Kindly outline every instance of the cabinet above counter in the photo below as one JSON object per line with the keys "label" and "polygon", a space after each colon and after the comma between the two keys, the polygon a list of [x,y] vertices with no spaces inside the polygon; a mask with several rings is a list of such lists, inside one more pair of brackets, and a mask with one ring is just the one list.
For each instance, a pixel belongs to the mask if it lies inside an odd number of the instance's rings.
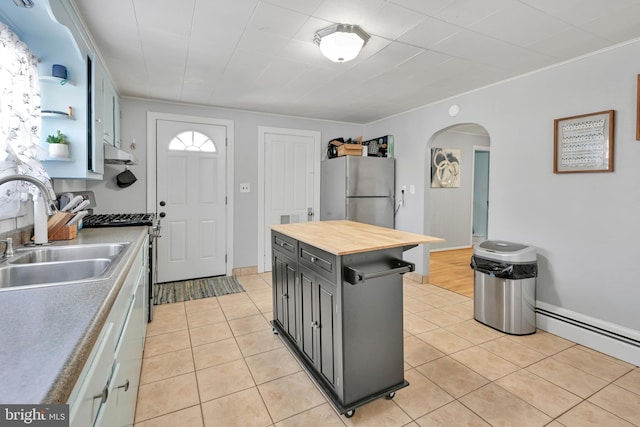
{"label": "cabinet above counter", "polygon": [[47,159],[43,164],[51,178],[102,179],[104,170],[104,143],[118,147],[120,140],[120,124],[119,97],[98,51],[71,1],[67,0],[41,0],[29,8],[16,7],[12,2],[3,2],[0,6],[0,19],[9,26],[38,58],[38,68],[42,116],[40,138],[43,151],[47,151],[47,137],[59,131],[68,137],[69,159]]}
{"label": "cabinet above counter", "polygon": [[289,224],[270,225],[271,229],[336,255],[344,255],[398,247],[410,247],[421,244],[439,243],[445,241],[440,238],[423,235],[346,220],[338,220],[336,221],[325,221]]}

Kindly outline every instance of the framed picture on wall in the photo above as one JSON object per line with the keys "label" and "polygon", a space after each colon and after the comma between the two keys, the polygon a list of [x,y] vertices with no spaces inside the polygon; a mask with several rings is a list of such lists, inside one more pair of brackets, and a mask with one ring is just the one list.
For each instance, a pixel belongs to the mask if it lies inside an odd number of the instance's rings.
{"label": "framed picture on wall", "polygon": [[460,187],[460,165],[461,151],[458,149],[436,148],[431,148],[431,188],[456,188]]}
{"label": "framed picture on wall", "polygon": [[554,120],[554,173],[599,172],[613,172],[614,146],[614,109],[600,112],[568,117]]}

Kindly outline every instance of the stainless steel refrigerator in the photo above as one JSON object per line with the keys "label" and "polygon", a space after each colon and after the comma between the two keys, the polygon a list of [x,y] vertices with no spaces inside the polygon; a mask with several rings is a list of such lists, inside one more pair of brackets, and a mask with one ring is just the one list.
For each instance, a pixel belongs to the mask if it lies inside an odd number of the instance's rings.
{"label": "stainless steel refrigerator", "polygon": [[395,227],[394,211],[395,189],[395,158],[388,158],[353,156],[344,156],[321,161],[321,183],[320,220],[335,220],[346,219],[391,228]]}

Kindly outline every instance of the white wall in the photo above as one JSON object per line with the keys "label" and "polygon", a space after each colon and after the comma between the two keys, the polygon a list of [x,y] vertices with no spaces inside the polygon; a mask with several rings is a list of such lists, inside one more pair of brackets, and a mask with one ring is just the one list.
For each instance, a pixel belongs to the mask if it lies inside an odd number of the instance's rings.
{"label": "white wall", "polygon": [[[540,273],[537,284],[537,300],[640,332],[638,305],[640,299],[640,247],[637,242],[640,231],[640,222],[637,218],[640,207],[640,141],[635,141],[636,111],[636,81],[640,66],[640,40],[620,47],[533,74],[479,90],[367,125],[367,135],[394,134],[399,168],[398,183],[416,183],[418,193],[407,200],[407,208],[399,210],[397,228],[429,234],[429,223],[423,219],[432,202],[425,198],[425,161],[428,141],[435,133],[456,123],[476,123],[486,128],[491,139],[489,238],[528,243],[538,247]],[[599,173],[553,174],[553,119],[601,111],[615,108],[615,173]],[[410,255],[418,263],[417,272],[429,272],[424,250],[413,249]],[[460,106],[460,114],[453,119],[446,113],[452,103]]]}
{"label": "white wall", "polygon": [[437,135],[432,138],[426,151],[425,172],[429,177],[431,173],[431,148],[460,149],[460,186],[456,188],[431,188],[428,178],[425,185],[425,189],[430,205],[427,215],[431,235],[445,239],[445,242],[431,245],[431,250],[469,247],[471,245],[473,206],[473,181],[474,147],[489,147],[489,137],[483,135],[471,134],[452,130],[448,130]]}
{"label": "white wall", "polygon": [[[245,267],[258,265],[257,255],[258,237],[258,187],[263,181],[258,175],[258,126],[265,126],[320,131],[322,136],[322,159],[325,155],[327,142],[336,137],[356,137],[364,134],[364,126],[351,124],[255,113],[145,100],[123,98],[121,102],[122,114],[121,140],[123,149],[130,151],[130,144],[135,138],[137,148],[134,152],[139,161],[138,165],[130,167],[139,180],[128,188],[121,189],[115,185],[115,176],[123,170],[123,166],[105,165],[104,181],[100,182],[89,181],[85,183],[65,181],[66,185],[86,185],[86,189],[95,192],[98,206],[96,213],[139,212],[146,212],[146,138],[147,112],[154,112],[179,114],[230,120],[234,120],[234,193],[233,268]],[[239,193],[239,183],[250,183],[252,191],[248,193]]]}
{"label": "white wall", "polygon": [[[405,206],[399,210],[396,222],[397,229],[430,234],[428,215],[431,203],[426,189],[428,146],[430,138],[443,129],[459,123],[476,123],[486,128],[491,138],[489,238],[528,243],[537,247],[540,271],[537,289],[538,301],[608,323],[640,332],[640,318],[637,307],[640,300],[640,248],[636,241],[640,233],[640,222],[636,218],[640,208],[640,141],[635,141],[636,111],[636,81],[640,66],[640,40],[556,67],[449,99],[367,125],[365,138],[394,134],[397,163],[397,186],[415,184],[416,195],[407,195]],[[126,190],[111,188],[111,179],[120,170],[108,167],[104,183],[86,183],[97,194],[100,212],[145,210],[146,111],[153,111],[207,116],[235,120],[235,182],[248,182],[257,189],[257,127],[261,125],[320,130],[324,141],[339,136],[356,136],[364,130],[361,126],[128,99],[123,99],[122,137],[126,147],[135,137],[141,165],[133,169],[140,181]],[[553,174],[553,119],[601,111],[615,108],[615,173]],[[257,265],[257,192],[242,195],[235,189],[234,267]],[[406,259],[416,263],[416,273],[428,274],[428,246],[421,246],[406,252]],[[454,119],[447,114],[450,104],[458,104],[462,110]],[[56,187],[81,185],[69,181],[58,183]]]}

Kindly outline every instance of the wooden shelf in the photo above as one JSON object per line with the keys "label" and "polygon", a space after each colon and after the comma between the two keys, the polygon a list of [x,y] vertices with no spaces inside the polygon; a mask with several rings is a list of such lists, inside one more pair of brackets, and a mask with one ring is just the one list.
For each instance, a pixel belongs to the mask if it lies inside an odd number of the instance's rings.
{"label": "wooden shelf", "polygon": [[71,162],[74,160],[71,158],[62,158],[48,157],[44,159],[41,161],[48,162]]}
{"label": "wooden shelf", "polygon": [[74,82],[70,81],[71,80],[63,79],[58,77],[50,76],[41,76],[38,80],[42,83],[53,84],[57,84],[63,86],[69,85],[70,86],[74,86]]}
{"label": "wooden shelf", "polygon": [[67,112],[54,110],[42,110],[41,114],[43,118],[45,117],[61,119],[73,120],[73,117],[68,114]]}

